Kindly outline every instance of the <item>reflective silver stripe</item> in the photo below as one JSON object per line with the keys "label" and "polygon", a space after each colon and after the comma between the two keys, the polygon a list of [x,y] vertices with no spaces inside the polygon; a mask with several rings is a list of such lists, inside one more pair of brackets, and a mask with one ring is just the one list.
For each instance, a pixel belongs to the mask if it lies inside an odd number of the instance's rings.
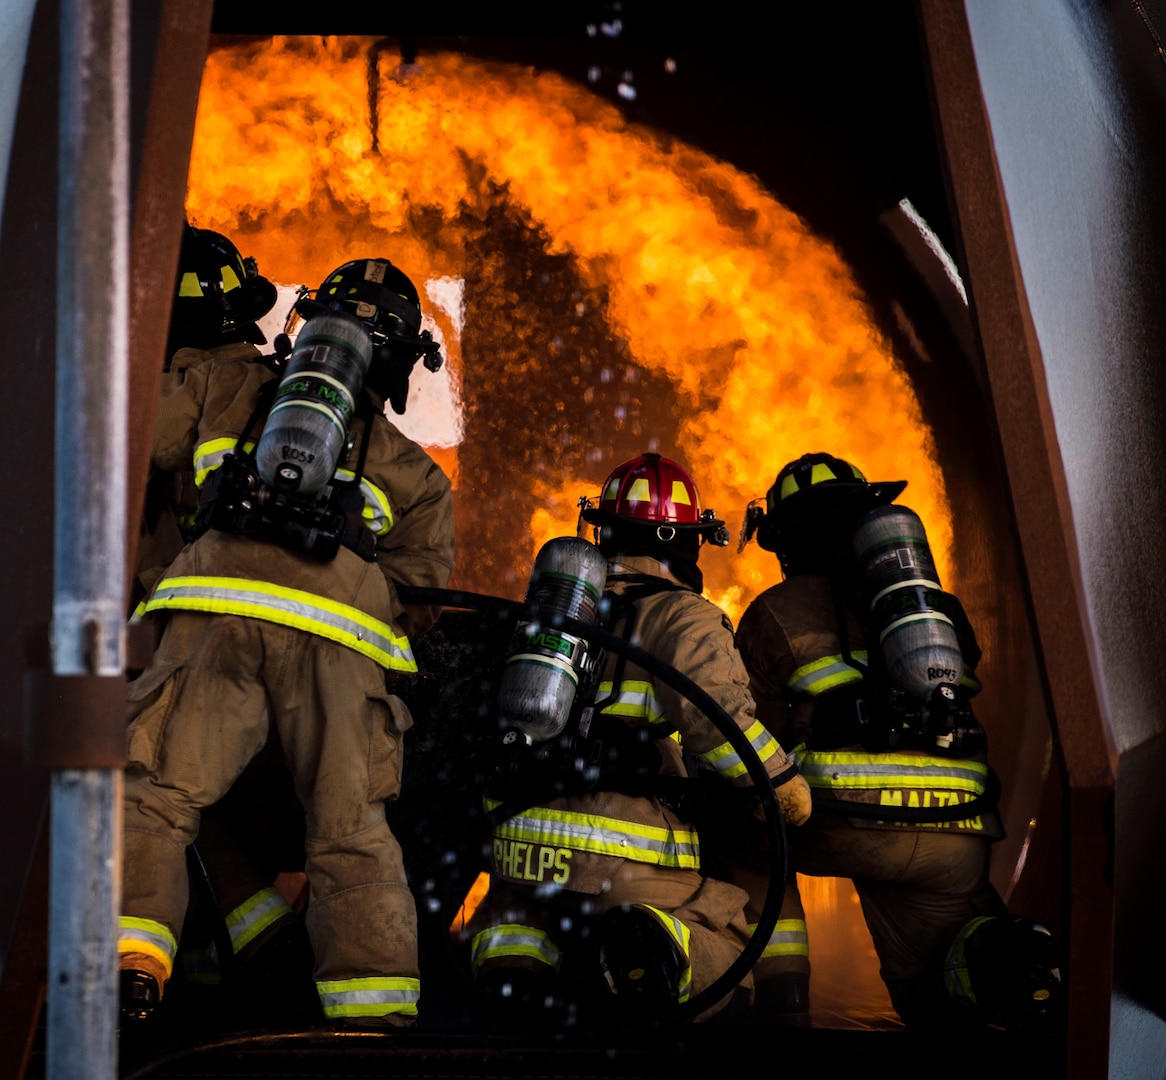
{"label": "reflective silver stripe", "polygon": [[811,787],[841,789],[873,789],[903,787],[935,788],[982,793],[986,789],[987,766],[980,762],[934,758],[923,755],[878,755],[838,752],[809,752],[799,748],[790,755]]}
{"label": "reflective silver stripe", "polygon": [[233,910],[226,917],[226,923],[234,951],[237,954],[266,929],[287,915],[292,914],[292,910],[277,889],[268,887],[254,894]]}
{"label": "reflective silver stripe", "polygon": [[[839,654],[822,658],[797,669],[786,683],[787,688],[794,692],[808,696],[815,696],[840,686],[862,681],[863,673],[847,662]],[[855,650],[850,657],[861,666],[866,667],[867,653],[861,650]]]}
{"label": "reflective silver stripe", "polygon": [[508,957],[526,957],[542,963],[558,971],[561,961],[561,952],[543,930],[522,924],[513,923],[496,925],[479,932],[474,938],[472,944],[472,970],[476,974],[481,965],[490,960]]}
{"label": "reflective silver stripe", "polygon": [[[227,454],[236,452],[238,437],[229,437],[212,440],[199,445],[194,451],[193,464],[196,486],[201,488],[208,474],[219,467]],[[256,443],[250,440],[243,445],[244,452],[249,453],[254,450]]]}
{"label": "reflective silver stripe", "polygon": [[650,905],[644,904],[643,908],[653,915],[670,935],[680,950],[685,965],[680,975],[678,1000],[681,1004],[689,999],[692,985],[692,974],[690,954],[690,930],[681,920]]}
{"label": "reflective silver stripe", "polygon": [[[625,680],[621,682],[618,694],[604,706],[602,713],[621,716],[646,718],[650,723],[658,723],[664,720],[663,708],[655,693],[655,688],[651,683],[637,680]],[[600,682],[596,695],[596,702],[604,701],[611,693],[613,685],[611,681]]]}
{"label": "reflective silver stripe", "polygon": [[154,920],[125,916],[120,916],[119,921],[119,942],[148,945],[172,961],[177,951],[177,945],[174,936],[166,926]]}
{"label": "reflective silver stripe", "polygon": [[[375,536],[382,536],[392,528],[394,521],[390,504],[386,493],[365,477],[361,477],[360,488],[365,503],[362,512],[364,523]],[[334,475],[338,479],[351,482],[355,477],[355,472],[347,469],[337,469]]]}
{"label": "reflective silver stripe", "polygon": [[542,808],[537,808],[511,818],[494,829],[495,837],[628,859],[633,861],[680,868],[699,868],[699,840],[695,832],[642,825],[617,819]]}
{"label": "reflective silver stripe", "polygon": [[973,1007],[978,1004],[969,973],[966,952],[967,943],[971,936],[982,924],[991,921],[992,916],[982,916],[972,920],[961,929],[952,944],[945,959],[944,972],[944,985],[946,993],[951,999]]}
{"label": "reflective silver stripe", "polygon": [[[777,921],[761,957],[788,956],[792,955],[809,956],[808,931],[804,920],[795,919]],[[756,932],[757,924],[752,922],[748,928],[750,935]]]}
{"label": "reflective silver stripe", "polygon": [[372,977],[338,981],[316,982],[317,992],[326,1017],[379,1016],[391,1014],[416,1015],[420,993],[420,983],[418,979],[398,977]]}
{"label": "reflective silver stripe", "polygon": [[[694,755],[727,779],[748,781],[747,769],[739,754],[733,749],[730,743],[725,742],[706,753]],[[769,732],[759,721],[755,721],[744,733],[763,764],[775,755],[778,749],[778,745]]]}
{"label": "reflective silver stripe", "polygon": [[220,577],[184,576],[162,580],[144,607],[144,612],[159,610],[191,610],[255,618],[297,628],[338,642],[368,656],[387,669],[415,673],[417,666],[407,636],[394,634],[389,625],[353,607],[314,594],[249,579]]}

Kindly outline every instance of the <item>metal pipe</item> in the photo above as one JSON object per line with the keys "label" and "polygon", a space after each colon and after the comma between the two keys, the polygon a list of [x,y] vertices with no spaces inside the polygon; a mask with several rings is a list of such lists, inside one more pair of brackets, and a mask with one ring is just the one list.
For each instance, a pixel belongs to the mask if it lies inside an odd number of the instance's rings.
{"label": "metal pipe", "polygon": [[[57,354],[53,648],[53,674],[117,677],[124,673],[124,553],[125,549],[129,191],[128,85],[129,81],[128,0],[61,0],[60,182],[58,207]],[[120,906],[121,771],[113,769],[55,769],[52,778],[47,1073],[51,1080],[78,1077],[113,1080],[117,1070],[116,922]],[[79,728],[100,718],[78,715]]]}

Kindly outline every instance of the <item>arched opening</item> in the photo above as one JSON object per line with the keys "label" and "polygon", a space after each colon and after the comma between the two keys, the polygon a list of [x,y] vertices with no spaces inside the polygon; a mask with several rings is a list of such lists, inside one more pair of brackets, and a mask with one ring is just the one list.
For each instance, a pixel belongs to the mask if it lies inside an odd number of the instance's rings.
{"label": "arched opening", "polygon": [[[430,449],[454,479],[459,548],[457,586],[520,598],[533,554],[545,538],[575,531],[577,497],[593,492],[614,463],[647,449],[687,461],[708,504],[737,527],[747,501],[762,494],[781,464],[807,450],[827,450],[856,461],[872,479],[907,478],[907,501],[924,519],[945,584],[962,596],[985,650],[981,715],[1004,786],[1008,836],[995,853],[992,878],[1006,898],[1055,906],[1057,845],[1050,842],[1039,889],[1020,884],[1036,828],[1057,807],[1040,805],[1050,767],[1049,735],[970,322],[934,239],[909,203],[873,198],[859,178],[808,197],[803,144],[767,160],[784,185],[801,190],[802,216],[791,211],[759,179],[683,140],[684,133],[636,124],[585,86],[558,74],[442,49],[412,51],[372,38],[279,38],[215,43],[204,76],[186,204],[192,222],[227,233],[279,283],[316,285],[332,267],[357,256],[387,255],[415,280],[451,362],[438,378],[417,368],[402,429]],[[817,1004],[837,1023],[889,1013],[856,900],[847,885],[807,881]],[[736,617],[779,574],[774,560],[754,546],[739,554],[712,550],[702,561],[708,596]],[[448,740],[420,734],[415,774],[451,779]],[[456,827],[423,805],[421,788],[413,818],[404,799],[401,827],[419,836]],[[451,642],[438,628],[435,657]],[[829,240],[807,222],[828,222]]]}

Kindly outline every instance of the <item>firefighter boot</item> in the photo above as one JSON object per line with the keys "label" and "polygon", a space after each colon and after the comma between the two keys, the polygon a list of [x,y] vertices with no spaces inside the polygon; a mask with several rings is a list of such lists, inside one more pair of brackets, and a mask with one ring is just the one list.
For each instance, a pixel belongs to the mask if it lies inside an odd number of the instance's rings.
{"label": "firefighter boot", "polygon": [[155,1011],[160,1001],[168,973],[157,958],[141,953],[130,952],[122,954],[119,959],[120,975],[120,1009],[123,1022],[139,1022],[148,1019]]}
{"label": "firefighter boot", "polygon": [[679,1002],[681,976],[687,967],[675,943],[664,928],[651,913],[639,907],[614,908],[605,914],[598,927],[599,965],[609,992],[619,999],[620,1005],[640,1006],[655,1009]]}
{"label": "firefighter boot", "polygon": [[1020,915],[978,919],[963,931],[949,954],[948,969],[950,973],[961,949],[966,976],[963,1000],[974,1005],[979,1015],[986,1021],[998,1020],[1007,1030],[1029,1036],[1053,1035],[1060,1026],[1064,1003],[1058,946],[1047,928]]}
{"label": "firefighter boot", "polygon": [[809,995],[809,975],[801,972],[782,972],[762,980],[756,980],[754,1003],[752,1017],[760,1024],[782,1027],[811,1027]]}

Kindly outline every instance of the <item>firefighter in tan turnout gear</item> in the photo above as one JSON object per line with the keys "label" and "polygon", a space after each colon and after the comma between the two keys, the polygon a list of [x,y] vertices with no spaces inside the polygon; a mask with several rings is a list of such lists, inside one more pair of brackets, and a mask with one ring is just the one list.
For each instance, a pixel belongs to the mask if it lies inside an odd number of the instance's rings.
{"label": "firefighter in tan turnout gear", "polygon": [[[592,991],[608,1002],[613,994],[620,1010],[641,1005],[657,1008],[691,999],[729,967],[749,939],[742,911],[748,896],[741,890],[702,875],[696,827],[651,791],[653,778],[686,776],[679,739],[701,768],[742,789],[751,785],[742,761],[713,723],[677,691],[633,664],[609,654],[596,689],[592,723],[606,725],[606,745],[615,747],[614,774],[601,776],[593,789],[532,805],[508,798],[506,805],[525,808],[493,827],[491,891],[471,925],[473,977],[512,999],[540,1005],[567,983],[585,1000]],[[809,790],[776,742],[755,719],[745,673],[725,614],[701,596],[702,576],[696,562],[703,541],[724,542],[723,523],[701,508],[694,480],[679,464],[653,453],[622,463],[606,481],[597,507],[587,501],[581,517],[596,527],[616,633],[685,674],[722,705],[748,738],[772,779],[785,820],[799,825],[809,814]]]}
{"label": "firefighter in tan turnout gear", "polygon": [[449,481],[434,462],[384,418],[384,402],[403,413],[410,372],[418,358],[435,371],[441,357],[422,325],[418,295],[408,278],[385,258],[346,262],[296,308],[307,319],[283,376],[251,357],[214,355],[169,385],[161,403],[153,453],[156,468],[178,472],[192,467],[202,493],[192,541],[169,567],[140,609],[166,622],[152,665],[130,688],[129,764],[125,792],[123,915],[120,924],[123,1007],[130,1016],[148,1014],[169,977],[187,904],[185,849],[197,836],[201,811],[224,795],[275,729],[306,816],[307,924],[315,955],[315,981],[325,1017],[368,1023],[408,1023],[416,1013],[420,991],[414,902],[405,879],[400,848],[385,820],[384,803],[400,792],[403,734],[412,721],[402,701],[389,692],[392,678],[417,671],[409,638],[433,623],[435,610],[401,605],[396,584],[444,587],[453,563],[453,529]]}
{"label": "firefighter in tan turnout gear", "polygon": [[[906,482],[868,483],[853,464],[820,452],[806,455],[782,467],[762,509],[751,509],[743,535],[778,555],[785,579],[756,598],[740,620],[738,639],[760,718],[790,752],[814,791],[815,816],[789,839],[792,872],[853,879],[895,1010],[911,1026],[934,1027],[999,1019],[1016,1026],[1045,1023],[1057,1009],[1061,994],[1055,948],[1046,928],[1009,914],[988,880],[989,845],[1001,835],[983,733],[967,701],[980,688],[973,672],[980,653],[959,600],[941,590],[921,523],[911,510],[893,504]],[[807,967],[797,958],[774,956],[760,962],[756,978],[779,983]],[[754,878],[745,858],[735,879],[747,887]],[[797,886],[791,872],[786,909]]]}

